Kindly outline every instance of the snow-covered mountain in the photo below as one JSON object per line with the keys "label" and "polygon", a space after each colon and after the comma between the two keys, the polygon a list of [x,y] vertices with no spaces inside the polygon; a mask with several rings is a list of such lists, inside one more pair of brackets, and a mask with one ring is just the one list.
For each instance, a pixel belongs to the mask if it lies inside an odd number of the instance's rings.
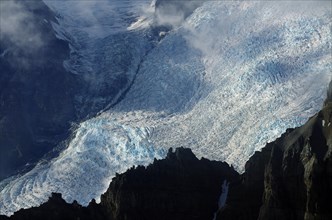
{"label": "snow-covered mountain", "polygon": [[150,50],[154,43],[151,30],[140,28],[142,25],[146,27],[150,19],[146,16],[140,24],[136,24],[137,31],[130,30],[137,20],[142,19],[140,15],[144,9],[150,9],[150,1],[145,0],[141,1],[125,0],[127,1],[85,1],[75,2],[68,0],[48,1],[44,1],[59,17],[58,21],[59,25],[54,24],[54,28],[57,32],[58,37],[69,42],[71,50],[71,54],[70,59],[65,62],[65,67],[73,73],[79,75],[84,79],[86,87],[84,92],[76,98],[78,111],[83,115],[93,115],[106,106],[111,106],[116,103],[123,92],[129,88],[136,74],[139,65],[146,53]]}
{"label": "snow-covered mountain", "polygon": [[[331,55],[331,6],[326,2],[313,3],[308,1],[291,3],[284,2],[244,1],[240,2],[226,1],[207,1],[179,24],[179,19],[172,25],[172,18],[167,24],[172,26],[172,31],[159,33],[163,38],[157,38],[152,35],[156,30],[152,5],[147,1],[112,1],[101,1],[78,3],[71,1],[47,1],[48,5],[59,14],[59,25],[54,27],[60,37],[71,42],[73,54],[65,67],[77,74],[86,74],[86,79],[91,81],[91,89],[98,93],[105,82],[112,82],[114,75],[125,74],[129,82],[121,98],[94,100],[84,107],[106,102],[112,107],[79,124],[74,137],[61,155],[49,162],[41,162],[30,172],[13,178],[4,185],[0,195],[0,213],[9,215],[20,208],[35,206],[47,200],[51,192],[60,192],[69,203],[75,199],[85,205],[93,198],[98,198],[106,190],[111,179],[117,172],[121,172],[134,165],[151,163],[154,157],[162,158],[169,147],[190,147],[197,156],[217,160],[223,160],[231,164],[239,171],[243,171],[244,164],[254,152],[281,135],[287,128],[299,126],[320,109],[326,96],[326,89],[331,79],[332,60]],[[87,98],[82,96],[81,103]]]}

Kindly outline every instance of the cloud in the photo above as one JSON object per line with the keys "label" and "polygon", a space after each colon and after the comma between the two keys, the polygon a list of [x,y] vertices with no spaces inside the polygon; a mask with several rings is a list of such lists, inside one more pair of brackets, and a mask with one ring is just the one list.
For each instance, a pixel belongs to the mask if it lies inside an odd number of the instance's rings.
{"label": "cloud", "polygon": [[[331,6],[330,1],[240,1],[242,2],[224,1],[217,2],[213,1],[204,2],[204,5],[196,10],[201,10],[201,13],[195,13],[183,23],[183,27],[187,31],[186,38],[191,45],[201,51],[203,54],[212,56],[220,53],[224,49],[218,46],[223,40],[234,44],[234,48],[241,45],[236,45],[236,41],[239,43],[251,38],[261,32],[265,34],[267,29],[276,30],[281,29],[291,21],[295,21],[299,22],[308,18],[312,20],[321,18],[327,15],[331,18]],[[225,46],[231,47],[231,43]],[[274,36],[267,36],[268,39]],[[206,11],[206,7],[211,9]],[[299,33],[301,36],[305,33]],[[271,35],[274,33],[266,33]]]}
{"label": "cloud", "polygon": [[40,48],[43,44],[40,31],[38,29],[35,24],[35,20],[31,11],[27,10],[27,9],[24,5],[17,1],[0,1],[0,26],[1,30],[0,37],[0,41],[3,42],[9,41],[16,46],[27,50],[31,50]]}
{"label": "cloud", "polygon": [[179,1],[157,0],[155,3],[155,23],[158,25],[164,25],[173,27],[177,27],[181,25],[190,14],[204,2],[203,0],[199,0],[193,1],[194,0]]}
{"label": "cloud", "polygon": [[157,10],[155,12],[155,21],[157,24],[158,25],[163,25],[175,27],[181,25],[183,22],[185,18],[185,16],[184,11],[179,10],[176,6],[172,6],[172,5],[165,8],[157,8]]}

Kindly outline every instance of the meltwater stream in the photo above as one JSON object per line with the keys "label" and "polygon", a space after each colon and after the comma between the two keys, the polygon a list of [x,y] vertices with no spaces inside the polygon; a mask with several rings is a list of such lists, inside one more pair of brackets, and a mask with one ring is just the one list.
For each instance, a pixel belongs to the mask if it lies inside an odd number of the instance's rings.
{"label": "meltwater stream", "polygon": [[[226,161],[242,173],[245,163],[255,150],[259,150],[267,143],[278,137],[288,128],[299,126],[320,109],[326,96],[326,89],[331,78],[332,63],[331,52],[331,6],[323,2],[313,4],[309,1],[290,3],[256,1],[231,2],[207,1],[180,25],[175,26],[143,59],[132,62],[128,72],[140,65],[135,81],[122,101],[112,108],[80,124],[68,147],[58,157],[47,163],[41,163],[29,172],[10,181],[0,192],[0,213],[9,215],[20,208],[36,206],[47,200],[51,192],[61,192],[68,203],[75,200],[85,205],[93,198],[99,199],[116,172],[122,172],[134,165],[151,163],[154,157],[162,158],[169,147],[177,147],[182,146],[191,148],[198,157]],[[121,22],[122,15],[103,12],[105,1],[95,1],[92,8],[99,11],[89,11],[93,15],[98,14],[97,28],[92,25],[76,27],[76,21],[82,18],[67,18],[72,12],[72,8],[59,3],[51,5],[53,9],[63,13],[63,20],[57,28],[70,33],[77,42],[104,42],[119,31],[124,32],[129,36],[151,28],[148,22],[140,23],[149,10],[138,10],[135,1],[127,1],[133,3],[130,12],[142,13],[130,22]],[[150,43],[144,36],[136,38],[129,50],[134,50]],[[68,69],[94,69],[94,64],[88,59],[77,67],[68,63]],[[100,50],[92,50],[84,46],[79,52],[85,54],[96,55]],[[117,22],[121,27],[107,24],[110,14],[119,18]],[[113,58],[115,49],[119,46],[115,44],[108,47]],[[119,5],[112,4],[113,11],[118,12]],[[150,7],[148,1],[145,7]],[[106,22],[100,23],[100,19]]]}

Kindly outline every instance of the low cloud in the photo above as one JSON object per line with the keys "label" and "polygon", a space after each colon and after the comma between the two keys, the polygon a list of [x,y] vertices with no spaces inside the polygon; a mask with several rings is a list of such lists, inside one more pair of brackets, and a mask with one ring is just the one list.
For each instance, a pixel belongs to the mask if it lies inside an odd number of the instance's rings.
{"label": "low cloud", "polygon": [[313,19],[323,17],[327,15],[331,17],[331,11],[332,7],[329,1],[241,1],[237,2],[229,1],[222,1],[218,2],[212,1],[207,1],[203,7],[197,10],[203,10],[204,16],[200,13],[192,15],[191,19],[187,20],[183,24],[184,29],[187,31],[186,38],[189,43],[206,55],[220,54],[223,49],[218,46],[218,42],[225,41],[232,43],[234,41],[234,45],[226,44],[227,47],[236,46],[236,42],[242,41],[262,31],[267,28],[276,26],[280,28],[289,21],[294,20],[299,21],[306,18]]}
{"label": "low cloud", "polygon": [[194,1],[192,0],[172,1],[162,0],[159,0],[155,1],[155,13],[154,15],[155,19],[155,23],[158,25],[164,25],[173,27],[177,27],[181,25],[185,20],[194,10],[200,6],[201,6],[204,1],[202,0],[198,0]]}
{"label": "low cloud", "polygon": [[170,6],[163,8],[157,8],[155,12],[155,21],[157,24],[158,25],[163,25],[175,27],[181,25],[183,22],[185,18],[185,16],[184,11],[181,10],[176,7],[177,6],[170,5]]}
{"label": "low cloud", "polygon": [[31,11],[28,11],[26,7],[21,3],[17,1],[0,1],[0,26],[1,30],[0,35],[0,41],[4,42],[8,41],[12,43],[16,46],[28,50],[37,49],[44,45],[39,31],[35,24],[35,20]]}

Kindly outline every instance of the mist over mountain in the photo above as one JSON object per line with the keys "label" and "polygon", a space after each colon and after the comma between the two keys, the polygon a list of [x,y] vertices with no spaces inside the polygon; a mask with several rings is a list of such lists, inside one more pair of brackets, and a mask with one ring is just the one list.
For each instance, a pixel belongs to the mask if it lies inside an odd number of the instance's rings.
{"label": "mist over mountain", "polygon": [[63,62],[69,58],[69,43],[57,38],[51,24],[56,22],[54,13],[39,0],[32,3],[18,1],[1,1],[1,19],[0,64],[1,68],[0,83],[0,101],[1,105],[0,112],[0,180],[14,173],[25,164],[34,162],[57,145],[61,141],[65,140],[69,135],[70,122],[76,120],[74,101],[74,95],[77,79],[63,67]]}
{"label": "mist over mountain", "polygon": [[[101,195],[107,191],[112,178],[134,166],[147,166],[155,160],[165,158],[169,149],[181,146],[190,149],[196,157],[226,162],[241,174],[247,170],[247,161],[253,161],[266,144],[276,140],[277,147],[266,147],[280,150],[278,158],[287,158],[293,151],[302,155],[307,146],[298,147],[281,141],[290,134],[289,140],[298,139],[288,129],[304,125],[311,117],[322,119],[317,112],[325,110],[332,98],[331,89],[332,69],[331,50],[332,46],[331,25],[332,9],[329,1],[170,1],[166,0],[86,1],[54,0],[36,1],[1,1],[0,82],[0,214],[11,215],[20,209],[38,206],[48,200],[52,193],[60,193],[65,202],[71,203],[75,200],[85,207],[94,199],[97,203],[102,202]],[[281,193],[289,193],[288,186],[281,185],[287,190],[274,192],[275,188],[260,188],[255,201],[263,194],[267,204],[253,203],[263,219],[271,211],[285,217],[287,211],[277,205],[280,199],[290,201],[294,198],[272,197]],[[260,172],[260,184],[270,184],[268,176],[282,182],[289,176],[275,172],[294,165],[277,159],[277,165],[268,163],[265,159],[275,156],[263,154],[265,163],[257,162],[258,170],[248,172]],[[316,197],[308,193],[308,200],[301,198],[299,203],[290,203],[290,212],[296,210],[309,216],[316,212],[322,213],[325,208],[319,209],[311,206]],[[303,139],[317,137],[315,122],[308,122],[310,130],[302,135]],[[324,135],[318,137],[317,145],[322,145],[323,137],[329,137],[328,117],[324,115]],[[301,165],[295,165],[301,167],[293,175],[307,185],[310,181],[302,172]],[[324,164],[329,150],[315,157]],[[239,201],[233,192],[236,207],[250,205]],[[273,166],[273,173],[263,175],[263,171]],[[320,174],[325,178],[329,173],[324,172]]]}

